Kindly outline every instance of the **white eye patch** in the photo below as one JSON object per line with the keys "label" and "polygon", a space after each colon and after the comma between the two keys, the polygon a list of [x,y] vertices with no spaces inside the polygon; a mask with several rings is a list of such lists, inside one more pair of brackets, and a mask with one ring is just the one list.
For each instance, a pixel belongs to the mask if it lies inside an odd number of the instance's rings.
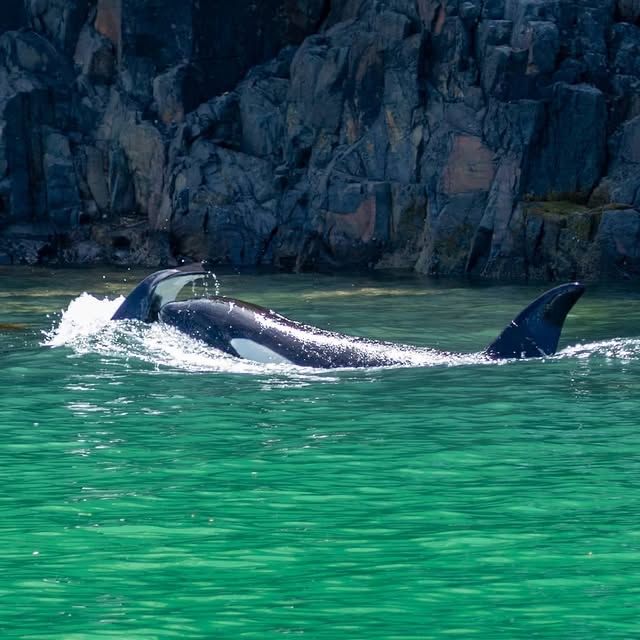
{"label": "white eye patch", "polygon": [[232,347],[242,358],[265,364],[291,364],[290,361],[272,350],[249,339],[235,338],[230,341]]}

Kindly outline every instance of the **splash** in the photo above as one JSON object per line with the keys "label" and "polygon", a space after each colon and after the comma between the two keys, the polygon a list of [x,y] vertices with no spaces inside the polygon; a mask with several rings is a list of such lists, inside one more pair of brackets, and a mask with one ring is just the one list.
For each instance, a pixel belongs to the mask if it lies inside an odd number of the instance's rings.
{"label": "splash", "polygon": [[[162,323],[146,324],[135,321],[111,321],[111,317],[125,299],[121,296],[113,300],[99,299],[85,292],[71,302],[66,310],[62,311],[58,322],[44,334],[44,345],[52,347],[66,347],[71,349],[74,355],[96,354],[113,359],[128,366],[134,366],[135,362],[150,364],[157,368],[193,372],[219,372],[257,375],[274,374],[290,379],[298,378],[302,381],[319,379],[328,380],[329,372],[336,374],[338,369],[323,370],[278,363],[264,364],[233,357],[188,336]],[[384,349],[387,356],[396,363],[393,368],[473,365],[484,364],[500,365],[507,364],[509,360],[498,361],[490,360],[480,353],[464,354],[453,354],[430,349],[412,347],[403,345],[370,343],[363,341],[359,347],[374,353]],[[611,340],[573,345],[563,349],[551,359],[582,359],[596,357],[626,361],[640,359],[640,338],[616,338]],[[327,341],[337,344],[348,339],[337,333],[326,337]],[[291,332],[298,330],[293,326]]]}
{"label": "splash", "polygon": [[99,334],[108,324],[112,316],[124,301],[124,297],[120,296],[114,300],[96,298],[88,293],[84,293],[70,302],[68,309],[62,311],[62,315],[59,324],[45,333],[45,345],[54,347],[81,344],[92,336]]}
{"label": "splash", "polygon": [[[151,364],[159,368],[196,372],[220,372],[246,374],[283,374],[287,376],[321,376],[326,379],[329,371],[335,374],[337,369],[325,370],[278,363],[263,364],[230,356],[167,325],[160,323],[146,324],[135,321],[111,321],[111,317],[123,301],[122,296],[114,300],[96,298],[86,292],[71,302],[66,310],[62,311],[59,322],[44,334],[44,345],[54,347],[66,347],[71,349],[75,355],[96,354],[118,360],[129,365],[137,361]],[[450,354],[430,349],[420,349],[402,345],[368,343],[364,340],[359,347],[364,350],[374,352],[384,349],[387,356],[396,363],[394,367],[450,366],[488,362],[481,354]],[[332,343],[336,346],[348,339],[337,333],[326,337],[328,348]]]}
{"label": "splash", "polygon": [[70,348],[75,355],[97,354],[109,358],[115,358],[131,367],[136,362],[152,364],[157,368],[194,372],[220,372],[246,374],[280,374],[295,375],[304,374],[305,379],[312,377],[307,368],[288,365],[255,363],[230,356],[161,323],[146,324],[132,320],[112,321],[111,317],[123,301],[123,296],[113,300],[96,298],[86,292],[71,302],[66,310],[62,311],[59,321],[48,331],[44,332],[43,346]]}
{"label": "splash", "polygon": [[558,359],[571,358],[583,359],[595,357],[601,357],[610,360],[615,360],[628,361],[640,359],[640,338],[614,338],[608,340],[579,344],[570,346],[563,349],[554,357]]}

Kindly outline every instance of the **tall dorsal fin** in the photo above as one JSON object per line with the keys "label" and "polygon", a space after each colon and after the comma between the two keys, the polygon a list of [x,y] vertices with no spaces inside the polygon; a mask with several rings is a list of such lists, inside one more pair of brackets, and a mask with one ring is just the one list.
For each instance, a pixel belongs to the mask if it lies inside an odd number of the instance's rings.
{"label": "tall dorsal fin", "polygon": [[499,336],[485,351],[488,356],[495,359],[542,357],[555,354],[565,318],[571,309],[584,292],[585,288],[579,283],[575,282],[558,286],[544,293],[524,309],[503,331]]}

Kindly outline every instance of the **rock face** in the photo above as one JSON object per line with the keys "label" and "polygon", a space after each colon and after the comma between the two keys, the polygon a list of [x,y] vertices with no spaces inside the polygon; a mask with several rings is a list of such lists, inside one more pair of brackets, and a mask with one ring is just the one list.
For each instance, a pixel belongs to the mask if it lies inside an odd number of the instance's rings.
{"label": "rock face", "polygon": [[112,262],[154,265],[197,259],[242,266],[271,265],[285,269],[408,268],[435,275],[474,275],[492,278],[560,279],[640,276],[640,4],[634,0],[271,0],[255,3],[186,0],[5,0],[0,27],[0,261]]}

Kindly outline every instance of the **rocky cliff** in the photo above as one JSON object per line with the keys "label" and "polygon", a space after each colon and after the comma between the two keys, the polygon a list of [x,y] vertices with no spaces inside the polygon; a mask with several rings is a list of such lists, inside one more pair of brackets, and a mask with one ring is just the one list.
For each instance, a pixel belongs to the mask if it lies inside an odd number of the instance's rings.
{"label": "rocky cliff", "polygon": [[206,258],[216,263],[302,269],[368,267],[413,269],[430,274],[546,279],[640,277],[640,0],[266,0],[234,3],[221,0],[3,0],[0,28],[0,262],[160,264]]}

